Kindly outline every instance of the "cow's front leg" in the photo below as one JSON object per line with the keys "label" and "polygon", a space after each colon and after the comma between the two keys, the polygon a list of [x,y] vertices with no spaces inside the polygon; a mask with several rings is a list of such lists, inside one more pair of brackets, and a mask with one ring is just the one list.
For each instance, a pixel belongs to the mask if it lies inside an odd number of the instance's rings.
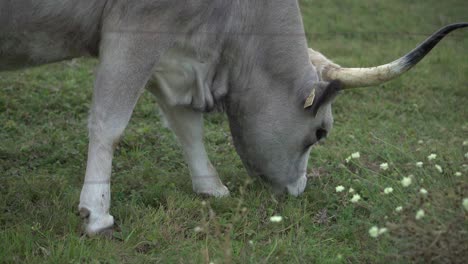
{"label": "cow's front leg", "polygon": [[93,96],[93,101],[89,121],[89,144],[87,165],[84,183],[81,193],[79,208],[80,214],[85,220],[85,230],[88,235],[93,235],[112,228],[114,221],[113,217],[109,214],[110,202],[110,183],[111,167],[114,147],[122,134],[130,118],[135,105],[151,73],[153,62],[145,50],[135,45],[136,39],[129,39],[116,33],[103,38],[100,62],[97,71]]}
{"label": "cow's front leg", "polygon": [[203,141],[203,117],[202,113],[197,112],[187,107],[179,106],[169,106],[160,98],[158,98],[159,105],[165,117],[170,128],[175,134],[183,149],[184,155],[190,171],[193,189],[196,193],[209,195],[217,197],[221,197],[229,195],[229,190],[222,183],[215,168],[212,166],[205,149]]}

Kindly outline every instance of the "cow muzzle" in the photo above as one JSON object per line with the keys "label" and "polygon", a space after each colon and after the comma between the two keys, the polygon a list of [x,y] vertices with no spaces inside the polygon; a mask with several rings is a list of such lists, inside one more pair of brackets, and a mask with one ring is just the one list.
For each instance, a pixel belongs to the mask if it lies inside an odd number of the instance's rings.
{"label": "cow muzzle", "polygon": [[300,195],[304,192],[307,182],[307,178],[305,174],[303,174],[294,182],[286,185],[286,189],[289,194],[296,197]]}

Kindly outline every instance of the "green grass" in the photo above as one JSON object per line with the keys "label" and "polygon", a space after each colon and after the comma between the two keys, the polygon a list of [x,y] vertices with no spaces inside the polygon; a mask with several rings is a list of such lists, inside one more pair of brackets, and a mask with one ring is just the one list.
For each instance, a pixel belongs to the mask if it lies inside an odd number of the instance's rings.
{"label": "green grass", "polygon": [[[334,104],[335,126],[326,143],[315,148],[310,156],[309,171],[312,176],[302,197],[274,197],[257,179],[251,182],[229,140],[228,124],[224,114],[206,115],[206,145],[211,159],[231,193],[231,197],[223,199],[203,198],[192,193],[187,169],[180,150],[171,132],[162,127],[153,98],[146,92],[140,100],[122,141],[115,154],[112,181],[112,212],[121,229],[113,240],[80,237],[80,220],[76,212],[85,169],[87,142],[87,119],[92,89],[92,71],[95,61],[82,59],[16,72],[0,73],[0,262],[51,263],[99,262],[222,263],[430,263],[460,263],[468,258],[468,215],[462,206],[462,199],[468,195],[466,146],[461,146],[468,137],[468,30],[461,30],[442,41],[424,61],[404,77],[378,87],[343,92]],[[301,5],[310,45],[343,66],[370,66],[390,61],[406,53],[429,34],[445,24],[467,20],[468,4],[460,0],[374,1],[310,1],[302,0]],[[367,231],[374,225],[389,228],[388,232],[377,238],[371,238]],[[352,186],[363,198],[356,204],[350,202],[352,195],[347,192]],[[411,187],[402,188],[400,179],[411,174],[414,178]],[[345,164],[344,159],[358,150],[362,157]],[[277,214],[284,217],[281,223],[270,223],[269,217]],[[427,216],[415,221],[415,213],[422,208]],[[389,162],[388,171],[378,169],[381,162]],[[344,193],[334,192],[338,184],[347,187]],[[394,193],[383,195],[383,188],[391,186]],[[437,160],[428,161],[426,157],[433,152],[437,154]],[[419,188],[428,189],[428,196],[419,195]],[[423,169],[415,167],[416,161],[424,161]],[[443,174],[435,170],[435,163],[443,167]],[[405,208],[399,214],[393,210],[398,206]],[[202,232],[195,232],[194,227],[202,227]],[[453,176],[458,170],[463,176]]]}

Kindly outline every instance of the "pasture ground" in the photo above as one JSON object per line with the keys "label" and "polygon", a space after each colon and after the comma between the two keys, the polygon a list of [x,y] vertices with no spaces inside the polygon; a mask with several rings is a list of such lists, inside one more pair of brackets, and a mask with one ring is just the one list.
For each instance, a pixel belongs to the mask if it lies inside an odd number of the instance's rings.
{"label": "pasture ground", "polygon": [[[91,97],[94,60],[80,59],[17,72],[0,73],[0,263],[130,263],[149,262],[172,263],[456,263],[468,258],[468,215],[461,203],[468,195],[468,145],[468,92],[468,30],[464,29],[444,39],[426,59],[403,77],[378,87],[343,92],[334,104],[335,126],[328,139],[312,151],[309,164],[310,180],[302,197],[273,197],[261,182],[248,177],[230,141],[227,118],[219,113],[206,116],[206,145],[211,158],[232,196],[224,199],[203,198],[192,193],[187,168],[175,138],[161,124],[154,101],[149,92],[143,95],[115,155],[112,180],[112,213],[121,229],[112,240],[80,237],[80,220],[76,212],[85,169],[87,146],[87,118]],[[370,66],[388,62],[404,54],[441,26],[468,19],[468,3],[461,0],[414,0],[309,1],[303,0],[301,6],[310,45],[343,66]],[[389,231],[373,239],[367,231],[373,226],[384,227]],[[363,198],[359,202],[352,203],[350,187]],[[273,223],[268,219],[275,214],[283,216],[283,222]],[[405,188],[400,181],[411,174],[412,184]],[[361,157],[346,163],[345,159],[356,151]],[[426,215],[417,221],[414,217],[421,208]],[[334,191],[339,184],[346,188],[341,194]],[[380,163],[388,163],[388,171],[380,169]],[[384,194],[385,187],[393,187],[393,193]],[[435,160],[426,159],[432,153],[438,154]],[[420,187],[428,190],[426,195],[420,193]],[[402,206],[402,212],[394,211],[397,206]],[[420,161],[424,163],[421,168],[414,165]]]}

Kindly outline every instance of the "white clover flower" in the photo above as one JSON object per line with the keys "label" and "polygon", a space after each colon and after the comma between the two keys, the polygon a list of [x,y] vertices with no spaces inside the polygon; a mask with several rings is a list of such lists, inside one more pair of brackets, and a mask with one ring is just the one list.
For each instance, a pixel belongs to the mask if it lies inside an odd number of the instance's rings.
{"label": "white clover flower", "polygon": [[423,162],[420,161],[415,163],[416,167],[422,168],[423,166]]}
{"label": "white clover flower", "polygon": [[439,173],[443,173],[442,167],[440,165],[436,164],[435,167]]}
{"label": "white clover flower", "polygon": [[423,188],[421,188],[419,192],[421,193],[419,194],[427,195],[428,193],[429,192],[425,189]]}
{"label": "white clover flower", "polygon": [[463,146],[468,146],[468,140],[463,141],[463,145],[462,143]]}
{"label": "white clover flower", "polygon": [[283,220],[282,216],[277,215],[275,216],[270,217],[270,222],[277,223],[282,221]]}
{"label": "white clover flower", "polygon": [[358,194],[354,194],[350,201],[353,203],[357,203],[361,198],[362,197]]}
{"label": "white clover flower", "polygon": [[383,227],[384,228],[380,228],[378,232],[379,235],[386,233],[388,230],[387,228]]}
{"label": "white clover flower", "polygon": [[199,226],[196,226],[194,229],[194,232],[199,233],[200,232],[204,230]]}
{"label": "white clover flower", "polygon": [[462,203],[465,210],[468,211],[468,198],[464,198]]}
{"label": "white clover flower", "polygon": [[354,193],[356,191],[352,188],[351,189],[350,187],[348,192],[350,193]]}
{"label": "white clover flower", "polygon": [[376,238],[379,236],[379,228],[376,226],[372,226],[369,230],[368,232],[371,237]]}
{"label": "white clover flower", "polygon": [[206,201],[202,201],[201,204],[202,206],[206,206]]}
{"label": "white clover flower", "polygon": [[409,187],[407,186],[411,185],[412,181],[411,177],[405,177],[401,180],[401,185],[402,183],[403,187]]}
{"label": "white clover flower", "polygon": [[384,189],[384,193],[387,194],[389,194],[393,192],[393,188],[392,187],[388,187]]}
{"label": "white clover flower", "polygon": [[385,233],[389,230],[388,229],[384,227],[382,228],[376,227],[378,226],[372,226],[369,230],[368,232],[371,237],[376,238],[380,235]]}
{"label": "white clover flower", "polygon": [[254,244],[253,240],[249,240],[248,243],[249,245],[253,246]]}
{"label": "white clover flower", "polygon": [[389,167],[388,163],[384,163],[380,164],[380,169],[385,171],[385,169],[386,171]]}
{"label": "white clover flower", "polygon": [[423,209],[419,209],[416,214],[415,217],[416,220],[418,220],[422,219],[425,215],[425,211]]}
{"label": "white clover flower", "polygon": [[354,152],[356,153],[353,153],[344,160],[346,161],[344,162],[349,163],[351,159],[359,159],[360,157],[360,153],[358,152]]}
{"label": "white clover flower", "polygon": [[457,177],[463,176],[462,175],[462,173],[460,172],[456,172],[453,174]]}
{"label": "white clover flower", "polygon": [[395,208],[396,213],[397,212],[401,212],[403,209],[403,207],[401,206],[399,206]]}
{"label": "white clover flower", "polygon": [[437,155],[433,153],[431,154],[426,158],[430,161],[436,159]]}
{"label": "white clover flower", "polygon": [[419,144],[423,144],[425,142],[423,140],[419,140],[418,143]]}
{"label": "white clover flower", "polygon": [[340,185],[335,188],[336,192],[341,192],[345,190],[345,187],[341,185]]}

